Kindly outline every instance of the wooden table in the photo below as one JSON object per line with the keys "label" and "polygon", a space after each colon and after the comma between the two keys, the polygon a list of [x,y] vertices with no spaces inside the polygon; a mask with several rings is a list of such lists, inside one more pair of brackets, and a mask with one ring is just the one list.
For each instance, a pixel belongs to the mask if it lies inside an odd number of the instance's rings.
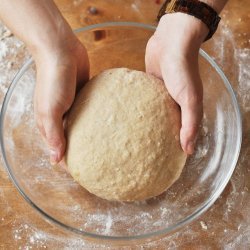
{"label": "wooden table", "polygon": [[[249,31],[250,21],[250,0],[231,0],[221,14],[223,19],[219,29],[214,39],[205,44],[204,48],[210,53],[225,72],[233,86],[240,105],[243,119],[243,140],[241,152],[237,167],[232,178],[223,193],[208,212],[203,215],[197,220],[179,231],[154,242],[125,247],[120,249],[242,249],[250,249],[250,84],[250,66],[250,35]],[[118,247],[113,247],[106,243],[92,243],[76,236],[67,234],[60,229],[48,223],[35,211],[27,204],[10,181],[1,163],[0,170],[0,249],[89,249],[93,248],[102,249],[118,249]],[[85,25],[107,21],[119,21],[124,20],[155,24],[155,16],[162,0],[129,0],[125,1],[119,0],[84,0],[57,0],[56,2],[62,12],[73,28],[77,28]],[[0,46],[4,43],[14,49],[1,56],[0,52],[0,95],[1,101],[11,79],[25,57],[25,48],[19,43],[15,37],[10,37],[0,24]],[[97,13],[93,14],[90,10],[91,6],[97,8]]]}

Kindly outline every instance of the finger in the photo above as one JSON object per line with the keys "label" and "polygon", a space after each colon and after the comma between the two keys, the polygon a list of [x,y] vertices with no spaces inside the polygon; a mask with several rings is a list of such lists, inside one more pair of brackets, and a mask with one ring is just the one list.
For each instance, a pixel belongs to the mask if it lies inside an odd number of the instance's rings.
{"label": "finger", "polygon": [[203,110],[202,106],[202,102],[195,102],[197,103],[193,103],[190,105],[182,105],[181,108],[181,123],[180,138],[181,144],[183,151],[187,153],[187,154],[191,154],[194,152],[194,148],[199,127],[200,122],[201,122]]}
{"label": "finger", "polygon": [[78,62],[77,67],[77,83],[76,92],[77,92],[87,83],[89,79],[89,75],[90,67],[88,56],[86,49],[81,46],[80,46],[81,48],[80,49],[82,53],[82,54]]}
{"label": "finger", "polygon": [[157,43],[153,35],[149,40],[146,47],[145,58],[145,63],[146,73],[156,76],[158,78],[162,78],[161,75],[161,73],[159,65],[159,60],[156,59],[158,55],[157,54],[158,49],[157,48]]}
{"label": "finger", "polygon": [[45,131],[45,138],[48,144],[50,151],[50,161],[52,165],[54,165],[60,162],[63,156],[65,151],[66,143],[64,134],[64,130],[62,116],[57,114],[55,115],[49,115],[43,116],[42,121],[43,126]]}

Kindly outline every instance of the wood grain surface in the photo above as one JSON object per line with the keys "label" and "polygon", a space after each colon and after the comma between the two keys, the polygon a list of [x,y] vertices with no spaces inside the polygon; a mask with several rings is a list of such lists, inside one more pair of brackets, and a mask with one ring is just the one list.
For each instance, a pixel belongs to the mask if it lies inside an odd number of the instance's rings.
{"label": "wood grain surface", "polygon": [[[179,231],[151,243],[131,244],[125,247],[115,247],[106,242],[91,242],[77,236],[64,231],[60,228],[47,222],[23,199],[8,177],[1,160],[0,167],[0,249],[125,249],[249,249],[250,245],[250,96],[249,78],[250,52],[250,35],[249,31],[250,23],[250,0],[231,0],[221,14],[222,21],[214,39],[204,44],[204,49],[212,55],[228,77],[234,89],[241,108],[243,125],[243,142],[240,157],[236,169],[232,178],[221,196],[210,209],[197,220]],[[109,21],[135,21],[144,23],[155,24],[156,16],[163,0],[84,0],[55,0],[58,6],[67,20],[74,29],[91,24]],[[6,87],[14,73],[22,64],[14,65],[10,74],[8,61],[20,59],[19,62],[24,60],[26,54],[24,46],[15,47],[16,42],[13,46],[20,54],[6,55],[4,66],[0,67],[0,72],[7,77],[2,79]],[[0,44],[7,39],[14,39],[1,34]],[[2,86],[0,98],[3,101],[3,93],[7,91]],[[103,34],[97,34],[100,38]]]}

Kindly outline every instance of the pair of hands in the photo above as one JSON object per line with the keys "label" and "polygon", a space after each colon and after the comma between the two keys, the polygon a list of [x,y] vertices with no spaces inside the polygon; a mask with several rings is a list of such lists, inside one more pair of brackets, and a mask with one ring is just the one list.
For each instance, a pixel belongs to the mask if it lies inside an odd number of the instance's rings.
{"label": "pair of hands", "polygon": [[[194,150],[195,139],[202,116],[202,83],[199,75],[198,60],[198,55],[199,49],[208,32],[207,27],[200,21],[190,16],[179,13],[167,15],[162,17],[155,33],[150,39],[147,44],[145,60],[147,73],[154,75],[159,78],[163,79],[168,90],[173,99],[178,103],[181,109],[181,122],[180,139],[183,150],[188,154],[192,154]],[[50,151],[50,160],[53,165],[60,162],[63,157],[65,151],[66,143],[64,135],[63,117],[73,103],[76,91],[82,84],[88,80],[89,75],[89,64],[87,52],[85,48],[71,31],[70,34],[65,34],[68,40],[63,40],[62,44],[57,44],[57,49],[34,50],[33,54],[37,67],[37,81],[34,99],[35,113],[35,118],[40,131],[48,144]]]}

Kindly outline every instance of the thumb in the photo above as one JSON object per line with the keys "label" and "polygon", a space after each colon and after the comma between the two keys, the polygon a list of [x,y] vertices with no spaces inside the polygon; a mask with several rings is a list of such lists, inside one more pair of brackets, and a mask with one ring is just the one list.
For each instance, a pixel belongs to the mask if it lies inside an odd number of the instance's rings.
{"label": "thumb", "polygon": [[200,102],[196,102],[188,105],[181,105],[181,123],[180,138],[181,144],[183,151],[187,153],[187,154],[191,154],[194,152],[194,148],[197,135],[202,117],[203,111],[203,106],[201,100]]}
{"label": "thumb", "polygon": [[62,159],[65,151],[66,143],[64,134],[64,130],[62,116],[57,115],[55,116],[48,116],[43,119],[42,122],[44,128],[45,138],[48,144],[50,151],[50,161],[52,165],[59,163]]}

